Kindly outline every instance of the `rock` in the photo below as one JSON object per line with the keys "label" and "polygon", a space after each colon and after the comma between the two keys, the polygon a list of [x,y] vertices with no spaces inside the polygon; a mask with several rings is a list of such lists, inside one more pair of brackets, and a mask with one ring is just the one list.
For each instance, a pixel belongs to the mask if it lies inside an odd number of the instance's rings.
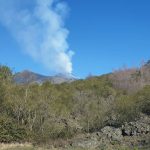
{"label": "rock", "polygon": [[115,141],[116,141],[120,142],[122,139],[123,138],[121,129],[119,128],[115,128],[108,126],[107,126],[102,129],[101,130],[102,133],[107,136],[110,140]]}
{"label": "rock", "polygon": [[95,149],[104,150],[111,149],[113,150],[122,148],[123,149],[128,148],[130,149],[136,147],[141,148],[145,148],[150,147],[150,117],[148,116],[143,115],[137,120],[133,122],[126,123],[120,128],[116,128],[111,126],[107,126],[101,129],[101,131],[90,133],[80,135],[71,140],[71,148],[91,149]]}
{"label": "rock", "polygon": [[73,142],[71,145],[73,147],[87,148],[96,148],[99,144],[98,140],[96,139],[78,139],[74,141]]}
{"label": "rock", "polygon": [[123,136],[137,136],[142,134],[146,134],[150,133],[150,120],[147,119],[149,118],[144,117],[146,118],[143,118],[134,122],[124,123],[126,124],[122,125],[122,132]]}

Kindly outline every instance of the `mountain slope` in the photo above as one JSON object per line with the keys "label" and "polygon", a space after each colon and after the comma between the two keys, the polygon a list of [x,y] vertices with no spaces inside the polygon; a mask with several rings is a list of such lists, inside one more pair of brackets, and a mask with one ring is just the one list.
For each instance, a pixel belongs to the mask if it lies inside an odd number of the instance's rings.
{"label": "mountain slope", "polygon": [[54,84],[60,84],[65,82],[69,83],[76,80],[74,77],[69,76],[61,74],[60,74],[53,76],[46,76],[39,74],[26,70],[25,71],[17,73],[14,76],[14,81],[18,84],[36,83],[40,83],[38,84],[45,82],[45,81],[49,81]]}

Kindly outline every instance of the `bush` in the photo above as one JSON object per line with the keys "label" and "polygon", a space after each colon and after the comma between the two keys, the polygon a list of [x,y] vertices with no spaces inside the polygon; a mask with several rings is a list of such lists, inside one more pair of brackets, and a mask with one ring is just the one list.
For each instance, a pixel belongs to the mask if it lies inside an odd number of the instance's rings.
{"label": "bush", "polygon": [[0,142],[8,143],[11,142],[18,142],[23,141],[26,137],[26,133],[24,128],[20,127],[19,127],[10,119],[2,117],[4,118],[2,118],[1,116],[0,121]]}
{"label": "bush", "polygon": [[136,106],[140,112],[144,113],[148,115],[150,115],[150,86],[147,86],[144,88],[136,94],[133,98],[136,99]]}
{"label": "bush", "polygon": [[132,96],[125,95],[121,95],[117,97],[115,103],[115,107],[114,109],[116,117],[116,124],[120,125],[124,123],[124,122],[128,122],[135,119],[139,114],[139,112],[136,106],[135,101],[132,97]]}
{"label": "bush", "polygon": [[0,80],[3,81],[1,80],[6,81],[11,81],[13,74],[12,76],[12,72],[10,68],[6,66],[0,65]]}

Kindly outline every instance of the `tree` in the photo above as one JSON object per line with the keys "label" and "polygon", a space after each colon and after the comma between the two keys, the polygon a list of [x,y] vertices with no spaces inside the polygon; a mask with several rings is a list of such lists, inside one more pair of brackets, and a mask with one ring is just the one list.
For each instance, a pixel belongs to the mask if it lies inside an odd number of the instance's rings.
{"label": "tree", "polygon": [[10,68],[4,65],[0,65],[0,80],[3,81],[10,81],[11,80],[13,75],[12,76],[12,72]]}

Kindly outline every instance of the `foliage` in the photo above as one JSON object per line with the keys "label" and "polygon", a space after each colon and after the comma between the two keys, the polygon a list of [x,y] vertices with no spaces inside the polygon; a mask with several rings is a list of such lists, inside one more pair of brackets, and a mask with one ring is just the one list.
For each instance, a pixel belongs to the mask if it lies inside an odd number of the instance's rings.
{"label": "foliage", "polygon": [[1,117],[0,120],[0,142],[2,142],[6,143],[14,141],[17,142],[23,141],[26,137],[26,132],[24,128],[20,126],[17,126],[15,122],[14,122],[10,119],[9,118],[5,118]]}
{"label": "foliage", "polygon": [[139,114],[139,112],[135,104],[135,102],[132,98],[131,96],[125,95],[121,95],[117,97],[115,103],[115,113],[117,117],[116,124],[121,125],[125,122],[128,122],[135,119]]}
{"label": "foliage", "polygon": [[[130,93],[125,90],[129,87],[129,82],[121,82],[122,78],[117,78],[118,80],[111,80],[116,78],[116,75],[117,74],[111,74],[98,77],[91,77],[84,80],[78,80],[71,83],[65,83],[57,85],[51,84],[50,82],[46,82],[41,85],[37,84],[16,85],[16,84],[12,82],[12,72],[8,67],[4,66],[0,66],[0,111],[1,115],[0,120],[0,141],[3,142],[28,141],[41,142],[45,142],[51,139],[65,138],[69,138],[73,136],[78,133],[85,132],[91,132],[99,130],[110,122],[113,115],[115,115],[115,124],[120,125],[124,122],[129,121],[137,117],[138,117],[139,113],[143,113],[150,114],[150,86],[142,87],[136,92],[137,88]],[[138,74],[132,74],[132,78],[139,80],[140,73],[135,72]],[[123,71],[124,79],[128,79],[128,81],[132,81],[129,79]],[[129,74],[133,71],[129,71],[128,70]],[[121,87],[115,87],[119,85]]]}
{"label": "foliage", "polygon": [[150,85],[149,85],[145,87],[136,94],[134,94],[136,95],[132,98],[136,100],[136,106],[140,112],[144,113],[148,115],[150,115]]}
{"label": "foliage", "polygon": [[12,72],[10,68],[6,66],[0,65],[0,79],[4,81],[6,81],[11,80],[12,76]]}

